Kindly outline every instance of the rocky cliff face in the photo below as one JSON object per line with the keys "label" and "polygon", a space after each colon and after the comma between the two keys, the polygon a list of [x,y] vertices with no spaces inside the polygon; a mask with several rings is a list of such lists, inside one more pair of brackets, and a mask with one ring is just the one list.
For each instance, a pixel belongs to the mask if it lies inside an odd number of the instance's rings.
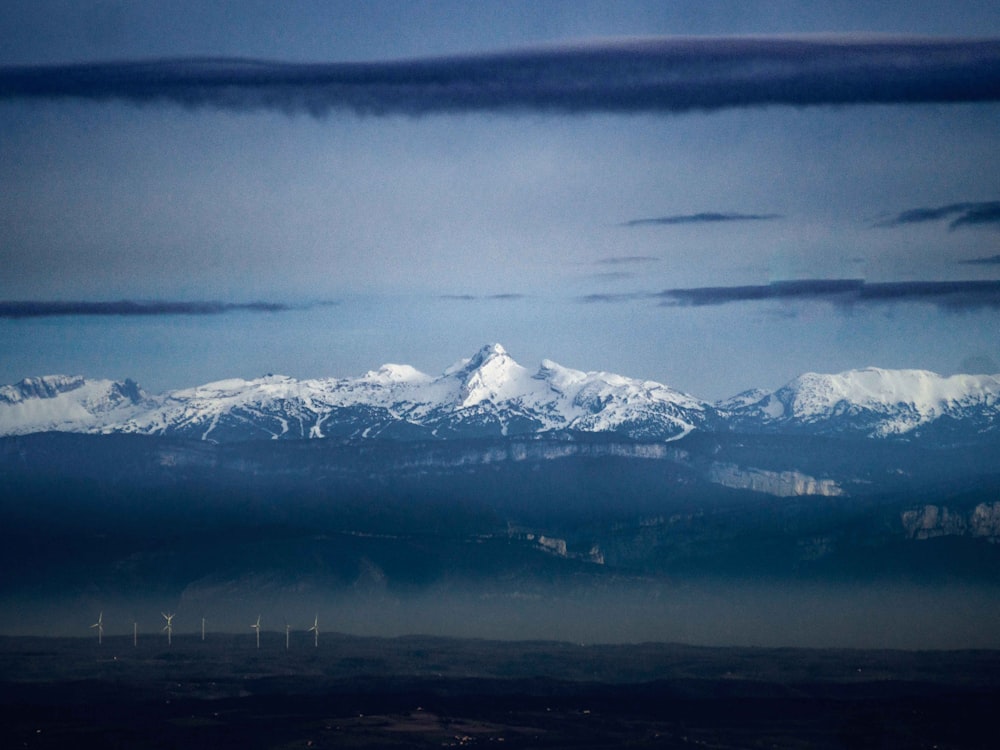
{"label": "rocky cliff face", "polygon": [[779,497],[794,497],[810,495],[827,496],[840,496],[845,494],[841,487],[832,479],[820,479],[795,471],[784,471],[778,472],[717,462],[710,467],[708,474],[709,481],[728,487],[739,489],[746,489]]}
{"label": "rocky cliff face", "polygon": [[980,503],[970,511],[952,510],[945,506],[929,505],[903,512],[901,519],[907,537],[913,539],[927,539],[944,536],[963,536],[984,538],[993,543],[1000,542],[1000,501],[988,503]]}

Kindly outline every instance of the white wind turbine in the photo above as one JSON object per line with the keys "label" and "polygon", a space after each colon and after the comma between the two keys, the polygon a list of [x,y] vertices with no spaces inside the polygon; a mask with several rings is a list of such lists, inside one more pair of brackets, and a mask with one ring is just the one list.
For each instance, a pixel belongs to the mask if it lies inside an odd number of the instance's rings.
{"label": "white wind turbine", "polygon": [[318,614],[315,615],[313,626],[309,628],[307,632],[314,632],[314,647],[318,647],[318,637],[319,633],[318,624]]}
{"label": "white wind turbine", "polygon": [[102,642],[103,636],[103,610],[99,615],[98,621],[90,626],[90,628],[96,628],[98,633],[99,641],[99,646]]}
{"label": "white wind turbine", "polygon": [[204,643],[205,639],[205,628],[206,618],[203,616],[201,619],[201,639]]}
{"label": "white wind turbine", "polygon": [[169,615],[161,612],[161,615],[166,619],[166,624],[163,629],[167,633],[168,639],[168,645],[172,644],[172,620],[176,614],[173,613]]}
{"label": "white wind turbine", "polygon": [[289,650],[290,629],[290,625],[286,622],[285,631],[286,629],[286,651]]}
{"label": "white wind turbine", "polygon": [[261,617],[259,614],[256,623],[252,624],[250,627],[256,631],[256,646],[259,650],[260,640],[260,623]]}

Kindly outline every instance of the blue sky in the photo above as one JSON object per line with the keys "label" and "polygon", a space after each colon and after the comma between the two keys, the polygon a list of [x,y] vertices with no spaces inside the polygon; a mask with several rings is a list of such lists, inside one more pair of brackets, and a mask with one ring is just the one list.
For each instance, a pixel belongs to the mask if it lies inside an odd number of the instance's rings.
{"label": "blue sky", "polygon": [[[655,379],[704,398],[720,398],[753,386],[776,387],[806,370],[834,372],[864,366],[925,368],[942,372],[1000,370],[1000,290],[960,286],[1000,278],[1000,157],[996,85],[971,76],[993,101],[797,104],[665,108],[461,106],[413,113],[378,91],[385,115],[336,104],[315,117],[283,102],[273,106],[137,101],[131,94],[34,97],[14,92],[0,73],[0,181],[0,302],[206,301],[278,303],[288,310],[130,316],[77,314],[0,317],[0,383],[52,372],[135,379],[152,391],[271,371],[304,377],[356,375],[390,360],[437,372],[489,341],[499,341],[527,367],[547,356],[565,365]],[[522,3],[12,2],[0,12],[0,67],[215,57],[283,62],[411,65],[404,60],[465,55],[491,69],[494,51],[519,55],[542,44],[572,51],[603,45],[620,55],[622,39],[657,36],[851,34],[903,34],[995,40],[985,69],[996,81],[1000,12],[995,3],[726,3]],[[832,296],[816,286],[790,297],[785,282],[864,280],[864,295]],[[959,283],[943,297],[927,282]],[[967,75],[940,84],[948,92],[966,84]]]}

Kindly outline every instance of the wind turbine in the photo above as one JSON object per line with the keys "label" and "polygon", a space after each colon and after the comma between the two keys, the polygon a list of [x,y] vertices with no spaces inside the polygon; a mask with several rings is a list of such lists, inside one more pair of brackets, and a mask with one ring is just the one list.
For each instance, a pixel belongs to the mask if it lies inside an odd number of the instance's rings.
{"label": "wind turbine", "polygon": [[204,643],[205,639],[205,624],[206,620],[204,616],[201,619],[201,639]]}
{"label": "wind turbine", "polygon": [[260,640],[260,621],[261,617],[259,614],[256,623],[252,624],[250,627],[256,631],[256,646],[259,650]]}
{"label": "wind turbine", "polygon": [[318,624],[318,614],[315,615],[313,626],[309,628],[307,632],[314,632],[314,647],[318,647],[318,637],[319,633]]}
{"label": "wind turbine", "polygon": [[98,621],[90,626],[90,628],[96,628],[98,633],[99,641],[99,646],[102,642],[103,634],[103,610],[99,615]]}
{"label": "wind turbine", "polygon": [[286,621],[286,628],[285,626],[286,634],[286,651],[289,650],[290,626]]}
{"label": "wind turbine", "polygon": [[137,637],[138,629],[137,622],[138,621],[134,620],[133,627],[133,643],[134,647],[137,647]]}
{"label": "wind turbine", "polygon": [[176,614],[173,613],[169,615],[161,612],[161,615],[166,619],[166,624],[163,629],[167,633],[168,639],[168,645],[172,644],[172,620]]}

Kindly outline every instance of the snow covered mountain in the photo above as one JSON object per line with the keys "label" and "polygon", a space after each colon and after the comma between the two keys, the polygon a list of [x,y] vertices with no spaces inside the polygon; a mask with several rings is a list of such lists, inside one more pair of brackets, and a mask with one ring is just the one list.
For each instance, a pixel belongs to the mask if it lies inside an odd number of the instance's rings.
{"label": "snow covered mountain", "polygon": [[87,380],[78,376],[52,375],[25,379],[16,384],[0,387],[0,434],[22,434],[47,431],[88,432],[103,424],[113,424],[137,414],[150,403],[149,397],[133,381]]}
{"label": "snow covered mountain", "polygon": [[983,433],[1000,429],[1000,375],[957,375],[946,377],[925,370],[891,370],[867,368],[834,374],[805,373],[772,393],[746,392],[716,405],[734,429],[775,432],[797,431],[815,434],[857,434],[877,438],[921,435],[930,432],[942,435],[949,432]]}
{"label": "snow covered mountain", "polygon": [[546,360],[535,373],[516,363],[500,345],[493,343],[434,378],[405,365],[387,364],[358,378],[305,380],[273,375],[253,380],[229,379],[149,398],[130,381],[119,383],[52,376],[5,387],[0,398],[0,434],[21,434],[50,430],[104,433],[134,433],[189,437],[217,441],[335,437],[343,439],[384,437],[401,438],[487,437],[566,430],[619,433],[636,439],[667,440],[678,438],[704,423],[712,410],[707,404],[655,382],[635,380],[612,374],[568,369]]}
{"label": "snow covered mountain", "polygon": [[670,441],[696,430],[728,430],[747,433],[837,434],[871,438],[964,437],[1000,432],[1000,376],[942,376],[920,370],[855,370],[833,375],[806,373],[774,392],[747,391],[714,406],[661,384],[602,372],[582,372],[544,360],[536,372],[519,365],[499,344],[491,344],[434,377],[405,365],[387,364],[358,378],[301,380],[273,375],[253,380],[229,379],[151,397],[131,381],[86,380],[79,377],[47,376],[0,388],[0,436],[54,431],[152,434],[224,442],[240,440],[326,438],[349,440],[370,438],[431,439],[539,434],[560,431],[613,433],[637,440]]}

